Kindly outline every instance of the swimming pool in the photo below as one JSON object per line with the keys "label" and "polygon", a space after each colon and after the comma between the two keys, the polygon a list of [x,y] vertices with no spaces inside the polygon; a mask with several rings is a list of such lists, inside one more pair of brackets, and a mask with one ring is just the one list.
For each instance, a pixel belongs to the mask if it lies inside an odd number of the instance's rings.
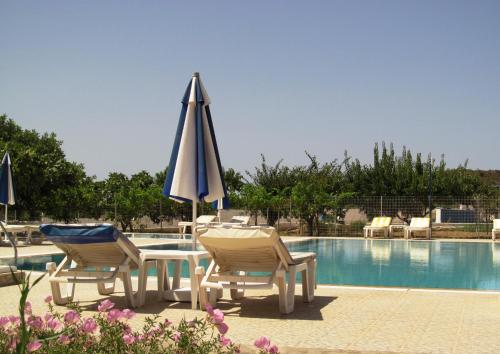
{"label": "swimming pool", "polygon": [[[500,290],[500,244],[485,242],[469,242],[401,240],[330,239],[314,239],[310,240],[290,243],[286,244],[291,251],[315,251],[318,258],[318,283],[323,284],[420,288],[468,289],[475,290]],[[44,271],[46,262],[61,262],[63,255],[51,255],[47,256],[19,257],[19,269]],[[141,247],[149,249],[191,249],[191,245],[165,244],[163,245]],[[188,270],[185,263],[181,274],[187,278]],[[202,265],[207,266],[206,261]]]}
{"label": "swimming pool", "polygon": [[378,286],[420,288],[468,289],[479,290],[500,290],[500,245],[489,242],[471,242],[403,240],[326,239],[316,239],[311,241],[288,244],[290,251],[313,251],[317,253],[318,261],[318,283],[329,284],[365,286]]}

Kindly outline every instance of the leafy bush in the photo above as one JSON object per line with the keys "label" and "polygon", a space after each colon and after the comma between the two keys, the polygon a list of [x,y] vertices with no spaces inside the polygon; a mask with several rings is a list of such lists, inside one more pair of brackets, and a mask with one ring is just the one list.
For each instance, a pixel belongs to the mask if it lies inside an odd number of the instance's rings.
{"label": "leafy bush", "polygon": [[[19,306],[19,316],[8,316],[0,317],[0,352],[24,354],[29,352],[52,353],[205,353],[240,353],[240,347],[232,342],[226,335],[229,329],[224,320],[224,313],[207,305],[207,315],[200,319],[196,318],[190,321],[183,318],[177,326],[167,319],[161,320],[159,316],[146,319],[143,328],[135,332],[127,322],[136,315],[133,311],[128,309],[120,310],[116,308],[114,303],[107,299],[99,304],[97,313],[90,317],[84,317],[80,308],[74,303],[69,311],[63,314],[56,311],[52,303],[52,297],[48,296],[45,300],[48,306],[48,311],[40,316],[33,313],[31,304],[27,300],[29,292],[44,276],[37,278],[30,287],[30,274],[23,283],[19,284],[21,295]],[[261,337],[254,342],[260,353],[278,353],[278,348],[265,337]]]}

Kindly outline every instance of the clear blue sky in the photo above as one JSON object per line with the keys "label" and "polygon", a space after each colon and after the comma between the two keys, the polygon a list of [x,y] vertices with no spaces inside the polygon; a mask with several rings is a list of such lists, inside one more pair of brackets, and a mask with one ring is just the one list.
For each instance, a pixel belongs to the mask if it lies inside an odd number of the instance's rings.
{"label": "clear blue sky", "polygon": [[181,1],[0,1],[0,109],[25,128],[56,132],[70,160],[84,163],[89,173],[104,179],[110,171],[133,173],[143,169],[153,172],[163,169],[168,163],[180,109],[180,101],[192,72],[199,71],[212,100],[211,107],[223,165],[243,171],[258,164],[262,152],[272,163],[283,157],[288,165],[307,163],[304,149],[326,161],[342,157],[344,150],[364,162],[371,162],[373,144],[377,141],[393,142],[398,152],[404,144],[414,152],[445,154],[449,165],[454,166],[468,158],[471,168],[500,169],[500,1]]}

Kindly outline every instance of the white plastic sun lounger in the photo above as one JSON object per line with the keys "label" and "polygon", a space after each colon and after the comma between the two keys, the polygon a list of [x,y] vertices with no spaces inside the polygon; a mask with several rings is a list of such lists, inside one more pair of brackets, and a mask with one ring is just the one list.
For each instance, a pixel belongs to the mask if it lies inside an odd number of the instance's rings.
{"label": "white plastic sun lounger", "polygon": [[223,222],[219,224],[222,226],[228,227],[235,226],[248,226],[250,221],[250,216],[234,216],[227,222]]}
{"label": "white plastic sun lounger", "polygon": [[[196,220],[196,224],[197,226],[201,226],[213,223],[216,217],[215,215],[200,215]],[[187,229],[187,227],[193,227],[193,223],[192,221],[186,222],[180,221],[182,222],[178,222],[179,233],[183,239],[186,233]]]}
{"label": "white plastic sun lounger", "polygon": [[492,240],[495,241],[497,232],[498,233],[500,233],[500,219],[497,219],[493,220],[492,236]]}
{"label": "white plastic sun lounger", "polygon": [[374,217],[370,225],[365,226],[363,229],[365,238],[369,237],[373,237],[375,232],[383,232],[384,236],[384,237],[388,237],[389,233],[389,227],[391,223],[392,218],[390,217]]}
{"label": "white plastic sun lounger", "polygon": [[[197,273],[200,279],[200,305],[203,310],[207,301],[215,305],[219,291],[224,288],[231,289],[231,298],[236,299],[242,297],[244,289],[251,289],[272,288],[275,283],[279,290],[279,308],[281,313],[288,314],[294,310],[294,301],[296,277],[298,272],[302,272],[302,293],[304,303],[313,301],[315,284],[316,260],[316,254],[311,252],[290,253],[273,227],[236,227],[230,228],[213,226],[199,229],[199,241],[211,255],[212,261],[204,275],[204,268],[197,268]],[[248,272],[259,272],[249,276]],[[286,277],[288,273],[288,284]]]}
{"label": "white plastic sun lounger", "polygon": [[[59,305],[65,305],[73,300],[76,283],[97,283],[99,295],[108,295],[114,292],[114,286],[116,278],[120,278],[124,285],[125,294],[128,306],[136,307],[141,305],[144,297],[146,276],[148,267],[154,265],[154,261],[142,262],[140,255],[140,251],[133,243],[111,224],[74,225],[52,224],[47,224],[40,227],[41,232],[60,249],[65,253],[66,257],[58,266],[53,262],[47,263],[46,267],[48,272],[54,302]],[[132,290],[131,273],[132,269],[139,269],[139,283],[137,293]],[[63,296],[60,287],[61,282],[68,284],[67,294]]]}
{"label": "white plastic sun lounger", "polygon": [[[10,234],[14,235],[15,240],[14,240],[17,244],[17,234],[21,233],[25,233],[27,234],[26,243],[31,243],[32,239],[31,235],[33,231],[38,231],[39,229],[39,225],[21,225],[7,224],[1,221],[0,222],[7,232],[12,233]],[[2,229],[0,229],[1,233]]]}
{"label": "white plastic sun lounger", "polygon": [[406,239],[411,238],[413,232],[418,231],[425,232],[427,238],[430,238],[430,230],[431,232],[430,223],[430,218],[414,217],[411,220],[411,221],[409,226],[405,226],[404,231],[404,235]]}

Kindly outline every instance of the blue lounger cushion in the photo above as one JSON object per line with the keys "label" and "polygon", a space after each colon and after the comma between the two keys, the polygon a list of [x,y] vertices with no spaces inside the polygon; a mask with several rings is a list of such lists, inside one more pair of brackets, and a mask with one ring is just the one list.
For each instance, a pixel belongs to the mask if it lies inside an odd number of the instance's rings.
{"label": "blue lounger cushion", "polygon": [[55,243],[80,244],[102,243],[111,242],[116,242],[120,234],[120,232],[111,224],[81,225],[48,224],[47,224],[40,225],[40,230],[47,238],[49,240]]}

